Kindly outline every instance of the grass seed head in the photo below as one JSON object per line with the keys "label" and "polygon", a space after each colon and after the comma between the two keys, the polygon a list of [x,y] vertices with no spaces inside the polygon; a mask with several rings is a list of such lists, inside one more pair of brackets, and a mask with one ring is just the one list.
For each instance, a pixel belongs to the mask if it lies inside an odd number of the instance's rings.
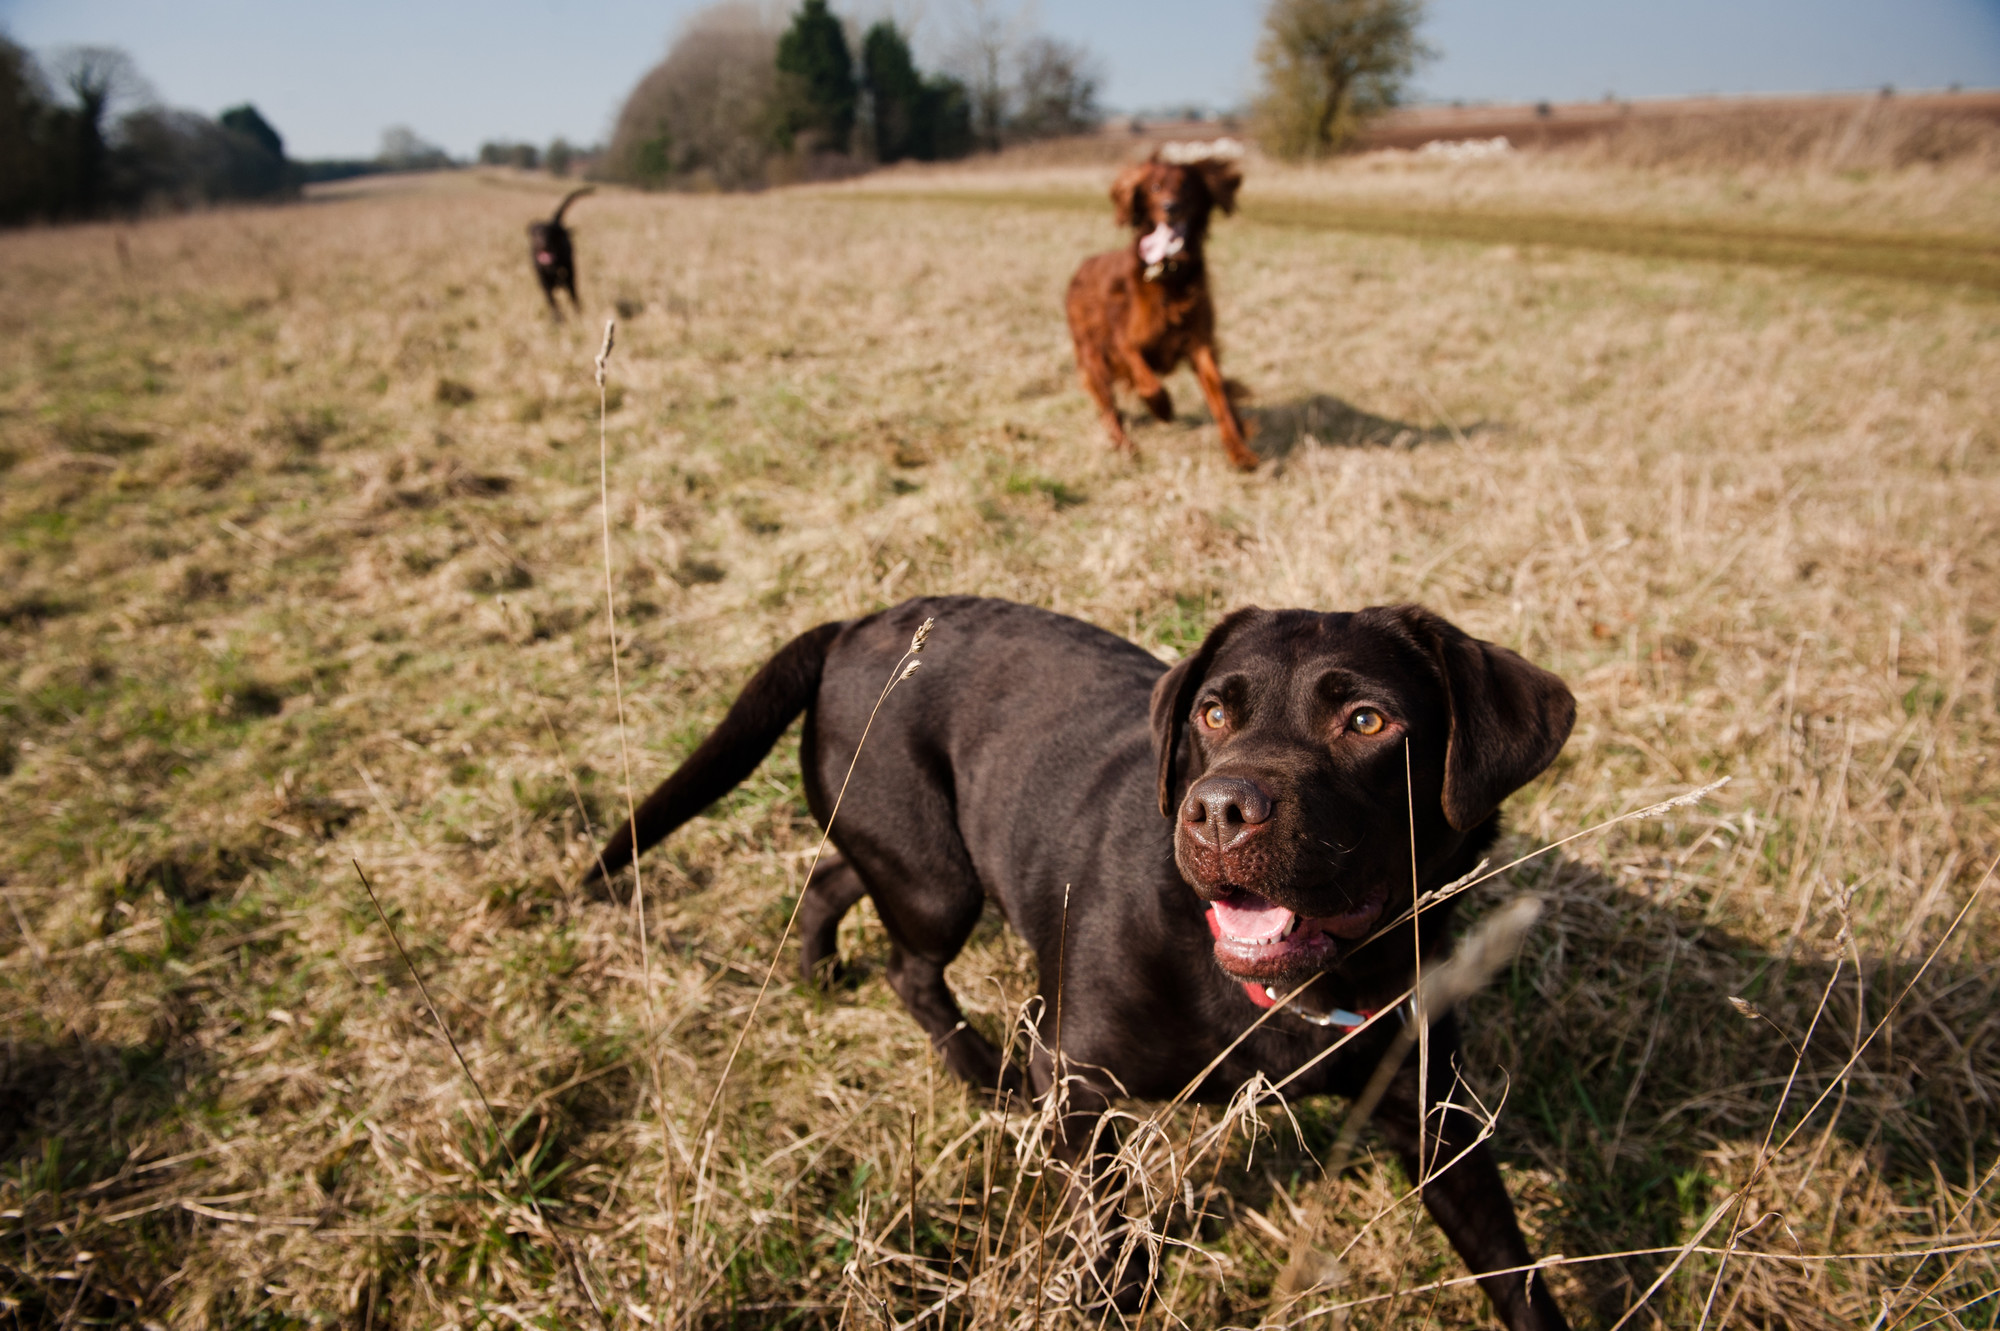
{"label": "grass seed head", "polygon": [[1448,960],[1442,965],[1425,970],[1423,978],[1423,1005],[1435,1017],[1484,988],[1518,953],[1528,931],[1543,912],[1543,902],[1534,896],[1519,896],[1484,916],[1457,946]]}
{"label": "grass seed head", "polygon": [[601,347],[595,359],[595,375],[597,386],[604,387],[608,363],[614,347],[616,319],[607,319],[605,326]]}

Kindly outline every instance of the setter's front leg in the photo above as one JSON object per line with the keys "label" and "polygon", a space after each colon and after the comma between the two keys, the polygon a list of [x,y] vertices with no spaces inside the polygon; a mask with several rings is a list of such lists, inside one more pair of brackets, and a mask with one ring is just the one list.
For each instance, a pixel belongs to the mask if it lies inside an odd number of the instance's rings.
{"label": "setter's front leg", "polygon": [[1225,450],[1232,464],[1244,470],[1251,470],[1258,466],[1260,459],[1247,445],[1242,424],[1229,397],[1226,383],[1220,370],[1213,347],[1205,343],[1193,349],[1191,359],[1207,404],[1220,429]]}

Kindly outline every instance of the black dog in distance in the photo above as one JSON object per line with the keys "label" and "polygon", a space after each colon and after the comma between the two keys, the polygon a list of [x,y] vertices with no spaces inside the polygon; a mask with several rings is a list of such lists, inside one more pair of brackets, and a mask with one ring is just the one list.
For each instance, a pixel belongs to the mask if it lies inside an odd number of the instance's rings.
{"label": "black dog in distance", "polygon": [[581,314],[575,283],[575,265],[572,238],[563,221],[564,212],[577,199],[592,192],[594,187],[587,186],[573,191],[564,197],[552,216],[545,222],[533,222],[528,228],[535,271],[551,313],[556,319],[562,317],[554,295],[559,289],[567,292],[574,310]]}

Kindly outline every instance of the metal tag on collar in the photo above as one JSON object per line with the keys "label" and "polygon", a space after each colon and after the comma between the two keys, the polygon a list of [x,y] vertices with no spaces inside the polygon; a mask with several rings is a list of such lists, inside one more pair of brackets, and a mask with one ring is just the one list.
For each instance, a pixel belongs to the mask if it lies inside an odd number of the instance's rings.
{"label": "metal tag on collar", "polygon": [[[1325,1014],[1315,1014],[1294,1007],[1292,1014],[1312,1024],[1324,1027],[1337,1026],[1348,1029],[1360,1027],[1369,1020],[1369,1016],[1342,1008],[1336,1008]],[[1266,996],[1275,1003],[1281,996],[1267,985],[1264,990]]]}

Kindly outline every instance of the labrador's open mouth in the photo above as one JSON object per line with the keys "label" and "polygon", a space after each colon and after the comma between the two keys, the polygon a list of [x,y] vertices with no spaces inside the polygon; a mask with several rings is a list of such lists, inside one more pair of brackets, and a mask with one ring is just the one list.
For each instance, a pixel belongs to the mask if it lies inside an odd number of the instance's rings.
{"label": "labrador's open mouth", "polygon": [[1300,976],[1304,971],[1328,964],[1338,955],[1341,943],[1365,938],[1382,912],[1386,894],[1374,893],[1358,908],[1338,915],[1304,917],[1257,894],[1233,888],[1211,905],[1208,915],[1216,962],[1228,973],[1244,980],[1266,980]]}

